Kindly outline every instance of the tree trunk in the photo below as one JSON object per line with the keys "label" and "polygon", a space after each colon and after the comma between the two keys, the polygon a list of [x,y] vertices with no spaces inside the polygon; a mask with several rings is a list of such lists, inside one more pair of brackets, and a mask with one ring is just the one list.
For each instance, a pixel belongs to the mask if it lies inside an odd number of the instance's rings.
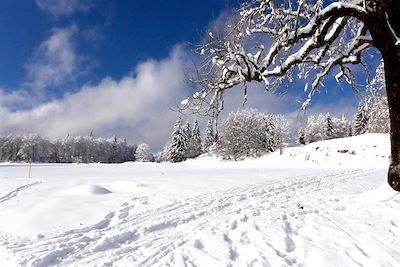
{"label": "tree trunk", "polygon": [[391,161],[388,172],[388,183],[395,191],[400,191],[400,70],[400,45],[396,44],[396,39],[394,35],[400,36],[400,20],[398,19],[400,15],[400,2],[397,0],[383,0],[379,1],[373,0],[367,0],[367,6],[372,7],[375,13],[371,15],[367,23],[374,41],[374,46],[381,52],[384,63],[385,71],[385,78],[386,90],[388,101],[390,117],[390,130],[391,152]]}
{"label": "tree trunk", "polygon": [[392,157],[391,162],[388,173],[388,181],[391,187],[396,191],[400,191],[400,70],[399,72],[400,64],[400,49],[395,50],[389,53],[385,53],[383,56],[385,67],[386,91],[388,100],[390,117],[390,121],[391,157]]}

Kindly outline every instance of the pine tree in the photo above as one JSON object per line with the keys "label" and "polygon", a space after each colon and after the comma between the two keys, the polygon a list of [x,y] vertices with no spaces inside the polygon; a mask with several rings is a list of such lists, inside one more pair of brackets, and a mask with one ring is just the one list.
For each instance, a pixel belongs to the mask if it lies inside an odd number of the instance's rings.
{"label": "pine tree", "polygon": [[186,159],[187,147],[187,138],[184,132],[184,130],[182,126],[182,121],[180,116],[174,126],[174,130],[173,130],[171,143],[168,149],[168,160],[172,162],[180,162],[185,160]]}
{"label": "pine tree", "polygon": [[348,135],[349,137],[353,136],[353,128],[350,122],[348,125]]}
{"label": "pine tree", "polygon": [[266,116],[264,117],[265,137],[265,147],[267,152],[271,152],[275,151],[276,147],[277,147],[276,140],[274,125],[272,121],[272,116]]}
{"label": "pine tree", "polygon": [[207,124],[207,126],[205,132],[203,147],[204,151],[209,151],[210,147],[215,143],[214,133],[213,130],[213,126],[211,120],[209,120]]}
{"label": "pine tree", "polygon": [[298,133],[298,143],[304,145],[306,144],[304,132],[305,131],[301,128]]}
{"label": "pine tree", "polygon": [[186,122],[184,126],[183,125],[183,130],[185,135],[188,141],[191,137],[191,127],[189,122]]}
{"label": "pine tree", "polygon": [[186,137],[187,143],[187,145],[186,158],[190,158],[191,151],[191,144],[190,146],[191,140],[191,135],[192,135],[190,127],[191,127],[190,123],[188,122],[186,122],[183,127],[183,132]]}
{"label": "pine tree", "polygon": [[117,163],[118,161],[118,140],[116,136],[114,135],[112,138],[111,155],[110,159],[111,163]]}
{"label": "pine tree", "polygon": [[333,139],[334,137],[334,129],[333,125],[332,120],[329,114],[328,115],[326,121],[326,127],[325,131],[326,140]]}
{"label": "pine tree", "polygon": [[193,128],[190,135],[188,145],[188,158],[194,158],[198,156],[202,153],[202,144],[199,126],[197,120],[195,120],[194,123]]}
{"label": "pine tree", "polygon": [[363,102],[359,104],[357,111],[355,115],[354,122],[354,135],[359,135],[365,133],[367,129],[368,120],[367,109],[367,104],[364,102]]}

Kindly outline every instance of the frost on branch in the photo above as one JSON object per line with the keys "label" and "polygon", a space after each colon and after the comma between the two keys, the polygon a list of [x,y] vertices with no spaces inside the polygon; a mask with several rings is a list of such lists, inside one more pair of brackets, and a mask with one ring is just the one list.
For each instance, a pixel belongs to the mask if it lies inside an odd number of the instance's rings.
{"label": "frost on branch", "polygon": [[355,85],[350,69],[350,65],[362,63],[362,52],[371,46],[371,37],[361,18],[368,16],[363,1],[340,1],[336,2],[319,0],[290,0],[286,1],[256,0],[242,5],[238,12],[219,34],[211,32],[208,42],[198,47],[198,52],[204,60],[197,70],[196,77],[191,80],[201,88],[186,104],[184,108],[188,108],[196,111],[220,111],[223,107],[223,92],[240,84],[244,86],[244,99],[247,95],[247,83],[253,81],[264,82],[267,91],[275,91],[284,82],[292,82],[294,78],[304,79],[307,83],[308,96],[304,103],[304,107],[309,105],[313,95],[323,83],[326,76],[335,68],[337,81],[343,79],[351,85]]}

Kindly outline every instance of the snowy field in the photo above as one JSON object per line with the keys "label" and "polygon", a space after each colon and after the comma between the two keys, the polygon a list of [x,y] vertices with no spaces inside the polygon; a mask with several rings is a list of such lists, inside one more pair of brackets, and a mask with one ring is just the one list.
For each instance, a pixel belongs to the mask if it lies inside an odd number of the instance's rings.
{"label": "snowy field", "polygon": [[177,164],[164,163],[86,164],[32,164],[32,178],[28,179],[28,164],[0,164],[0,266],[249,266],[400,266],[400,195],[386,186],[386,173],[389,160],[389,137],[381,134],[368,134],[361,136],[318,142],[305,146],[285,149],[283,155],[275,153],[260,158],[236,162],[222,162],[211,155]]}

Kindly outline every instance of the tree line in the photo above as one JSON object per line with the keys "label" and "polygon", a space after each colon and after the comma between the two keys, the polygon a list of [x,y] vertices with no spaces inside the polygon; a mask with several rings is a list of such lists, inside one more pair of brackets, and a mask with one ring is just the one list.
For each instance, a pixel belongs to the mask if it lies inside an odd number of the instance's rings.
{"label": "tree line", "polygon": [[[268,115],[260,112],[255,109],[247,108],[232,112],[221,122],[217,136],[211,120],[209,120],[202,139],[197,119],[191,127],[190,122],[183,123],[180,116],[174,126],[170,141],[166,144],[163,150],[153,156],[148,145],[144,143],[137,145],[127,143],[125,139],[120,139],[115,136],[109,139],[95,138],[92,133],[88,136],[67,137],[51,141],[36,134],[30,135],[11,135],[0,137],[0,161],[13,162],[23,161],[28,162],[73,163],[120,163],[130,161],[180,162],[191,158],[195,158],[204,153],[212,151],[226,159],[232,159],[236,160],[247,157],[258,157],[266,153],[281,150],[289,134],[289,123],[283,115]],[[385,92],[385,79],[383,62],[377,68],[375,76],[368,85],[365,93],[362,97],[353,120],[348,120],[344,116],[338,117],[332,116],[328,113],[309,116],[305,125],[298,132],[297,143],[304,144],[336,138],[340,138],[367,133],[389,133],[390,125],[388,101]]]}
{"label": "tree line", "polygon": [[93,135],[72,137],[68,135],[64,138],[53,141],[35,134],[27,135],[15,135],[11,134],[0,138],[0,161],[11,162],[18,162],[22,161],[27,162],[58,163],[120,163],[128,161],[152,161],[154,160],[147,144],[136,145],[127,143],[126,139],[120,139],[115,136],[109,139],[99,138],[94,138]]}

